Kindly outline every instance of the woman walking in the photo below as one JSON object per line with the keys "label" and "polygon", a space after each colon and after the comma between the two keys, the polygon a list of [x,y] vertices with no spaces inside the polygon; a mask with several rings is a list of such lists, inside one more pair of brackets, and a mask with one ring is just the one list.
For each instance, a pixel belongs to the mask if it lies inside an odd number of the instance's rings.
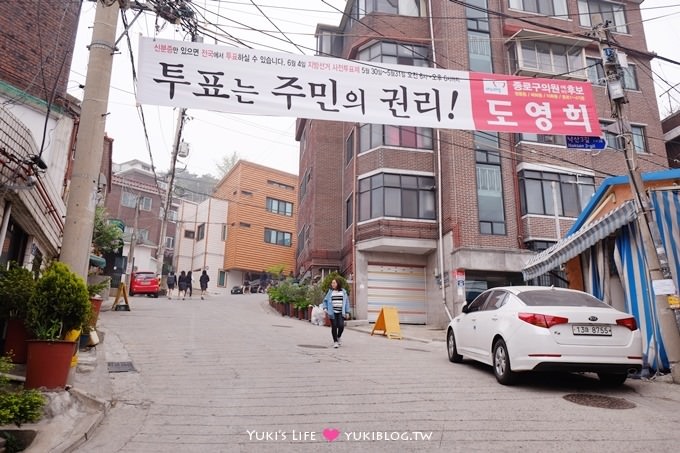
{"label": "woman walking", "polygon": [[188,271],[187,274],[187,289],[190,298],[192,297],[193,289],[193,282],[192,271]]}
{"label": "woman walking", "polygon": [[183,300],[185,299],[187,290],[188,288],[188,283],[187,276],[185,272],[186,271],[181,271],[180,275],[178,279],[178,298],[181,294]]}
{"label": "woman walking", "polygon": [[167,277],[167,282],[166,280],[168,291],[167,289],[167,293],[168,299],[171,299],[172,294],[177,283],[177,278],[174,272],[175,271],[170,271]]}
{"label": "woman walking", "polygon": [[209,280],[209,277],[206,270],[203,270],[199,280],[201,291],[201,298],[203,301],[204,297],[205,293],[206,293]]}
{"label": "woman walking", "polygon": [[340,286],[337,280],[333,278],[329,289],[324,298],[323,304],[324,310],[327,314],[331,322],[331,332],[334,343],[333,347],[338,348],[341,344],[341,337],[344,330],[344,320],[349,314],[349,299],[346,290]]}

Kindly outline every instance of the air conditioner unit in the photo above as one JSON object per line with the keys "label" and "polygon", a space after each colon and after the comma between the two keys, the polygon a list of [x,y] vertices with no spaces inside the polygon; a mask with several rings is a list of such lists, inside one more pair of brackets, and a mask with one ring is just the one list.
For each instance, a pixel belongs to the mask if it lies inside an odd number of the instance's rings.
{"label": "air conditioner unit", "polygon": [[178,157],[185,158],[189,155],[190,149],[190,147],[189,143],[183,142],[182,141],[179,145],[178,150]]}

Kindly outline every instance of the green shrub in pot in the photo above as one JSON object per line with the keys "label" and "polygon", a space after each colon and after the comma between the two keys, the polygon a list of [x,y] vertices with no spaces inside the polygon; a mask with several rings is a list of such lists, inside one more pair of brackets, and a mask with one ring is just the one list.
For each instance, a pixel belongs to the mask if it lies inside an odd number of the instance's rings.
{"label": "green shrub in pot", "polygon": [[35,291],[27,306],[26,322],[27,326],[35,335],[37,339],[46,340],[58,340],[71,330],[78,329],[86,323],[90,316],[91,308],[87,286],[82,278],[71,271],[66,264],[56,261],[50,264],[37,281]]}

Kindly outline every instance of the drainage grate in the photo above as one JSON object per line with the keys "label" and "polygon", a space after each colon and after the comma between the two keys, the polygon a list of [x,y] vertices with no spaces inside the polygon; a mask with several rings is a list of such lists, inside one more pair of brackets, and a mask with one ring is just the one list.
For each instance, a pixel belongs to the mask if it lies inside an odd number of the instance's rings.
{"label": "drainage grate", "polygon": [[622,398],[591,394],[566,394],[563,398],[568,401],[585,406],[610,409],[627,409],[636,408],[635,404]]}
{"label": "drainage grate", "polygon": [[431,352],[431,351],[423,349],[416,348],[412,348],[406,347],[408,348],[403,348],[406,350],[422,352]]}
{"label": "drainage grate", "polygon": [[107,362],[108,373],[114,373],[123,372],[136,371],[136,370],[131,362]]}
{"label": "drainage grate", "polygon": [[301,344],[296,346],[300,347],[305,348],[324,349],[328,349],[327,348],[326,346],[316,345],[309,345]]}
{"label": "drainage grate", "polygon": [[272,325],[273,327],[288,328],[292,328],[292,326],[288,325]]}

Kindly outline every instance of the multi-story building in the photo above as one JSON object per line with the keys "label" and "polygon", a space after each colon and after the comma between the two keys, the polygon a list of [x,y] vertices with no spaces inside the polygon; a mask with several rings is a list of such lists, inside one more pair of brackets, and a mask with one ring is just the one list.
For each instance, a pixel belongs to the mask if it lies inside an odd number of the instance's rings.
{"label": "multi-story building", "polygon": [[[364,61],[373,66],[393,64],[542,78],[558,78],[591,82],[596,102],[595,107],[609,144],[605,150],[591,151],[567,149],[564,136],[500,133],[298,119],[297,133],[300,149],[297,265],[300,271],[316,275],[337,268],[353,282],[352,298],[357,318],[374,321],[382,305],[397,306],[401,321],[443,326],[448,320],[442,302],[453,312],[483,288],[523,282],[521,270],[530,256],[556,242],[570,227],[604,177],[626,173],[626,163],[615,133],[598,40],[592,29],[607,20],[614,47],[628,56],[622,76],[628,103],[625,109],[641,171],[668,168],[659,118],[649,66],[639,2],[552,0],[541,2],[516,0],[490,1],[417,0],[348,0],[340,25],[318,25],[318,55]],[[563,284],[558,270],[531,283]]]}
{"label": "multi-story building", "polygon": [[[168,219],[165,237],[160,239],[164,198],[166,187],[164,182],[156,179],[150,165],[138,160],[134,160],[119,164],[114,164],[111,182],[111,190],[105,205],[109,216],[125,224],[123,257],[128,257],[127,262],[107,263],[107,270],[109,274],[119,277],[121,273],[129,273],[134,268],[145,271],[156,271],[158,259],[157,254],[159,240],[165,240],[164,264],[163,273],[166,273],[173,261],[173,256],[178,204],[174,201],[168,213]],[[136,238],[131,258],[130,247],[133,234]],[[127,269],[121,268],[127,263]]]}
{"label": "multi-story building", "polygon": [[192,271],[194,286],[198,287],[198,279],[204,269],[209,277],[209,290],[210,294],[221,293],[226,293],[226,273],[224,269],[224,254],[227,231],[227,215],[228,201],[210,197],[199,203],[186,200],[179,200],[178,217],[178,226],[174,243],[174,261],[173,268],[177,274],[182,271]]}
{"label": "multi-story building", "polygon": [[666,143],[666,147],[669,165],[671,168],[680,168],[680,110],[669,115],[662,120],[663,138]]}
{"label": "multi-story building", "polygon": [[218,283],[230,287],[242,284],[245,279],[253,280],[258,278],[263,271],[278,265],[286,276],[295,271],[297,176],[292,174],[243,160],[239,160],[217,185],[213,196],[228,201],[225,232],[224,261],[218,277]]}
{"label": "multi-story building", "polygon": [[15,2],[0,2],[0,111],[0,263],[3,267],[11,260],[37,272],[44,260],[57,258],[60,253],[72,155],[77,129],[79,110],[78,101],[67,94],[67,83],[81,4],[77,2],[44,2],[19,1]]}

